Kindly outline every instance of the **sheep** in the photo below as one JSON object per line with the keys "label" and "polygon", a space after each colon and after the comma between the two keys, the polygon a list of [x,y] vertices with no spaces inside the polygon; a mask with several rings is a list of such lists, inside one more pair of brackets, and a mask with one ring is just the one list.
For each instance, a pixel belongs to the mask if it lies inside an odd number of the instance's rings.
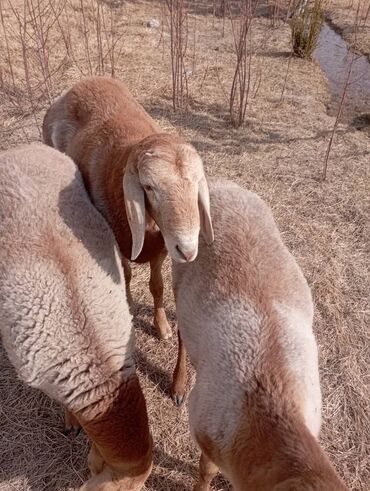
{"label": "sheep", "polygon": [[172,334],[163,306],[163,280],[161,272],[162,265],[168,251],[172,259],[180,263],[193,261],[197,254],[199,230],[208,244],[214,240],[209,210],[209,195],[201,158],[193,147],[178,136],[162,133],[156,123],[133,97],[125,85],[120,81],[105,77],[92,77],[79,82],[56,100],[46,113],[43,124],[43,138],[45,143],[58,149],[70,156],[79,167],[93,203],[106,219],[112,228],[124,259],[123,263],[126,282],[126,293],[130,306],[133,302],[130,290],[131,270],[128,260],[144,263],[149,262],[151,270],[149,286],[154,300],[154,324],[161,339],[168,339]]}
{"label": "sheep", "polygon": [[120,491],[141,489],[152,468],[152,441],[149,429],[145,400],[135,371],[134,356],[134,337],[128,305],[122,294],[123,274],[117,247],[113,234],[104,219],[92,204],[84,188],[82,177],[70,158],[44,144],[34,144],[0,153],[0,331],[4,347],[19,377],[27,384],[42,391],[66,408],[66,421],[68,425],[79,423],[92,441],[89,457],[89,466],[93,476],[80,488],[84,491]]}
{"label": "sheep", "polygon": [[283,243],[270,211],[260,198],[232,183],[219,179],[208,181],[215,240],[211,247],[200,240],[197,260],[187,265],[172,263],[174,292],[180,337],[179,356],[174,374],[172,392],[175,402],[182,403],[186,379],[186,350],[196,371],[196,381],[189,397],[189,422],[192,435],[201,450],[199,479],[193,490],[206,491],[219,468],[230,481],[236,491],[246,490],[261,491],[296,490],[335,491],[346,490],[317,441],[320,428],[321,399],[316,342],[312,331],[313,309],[310,290],[304,277],[296,262]]}

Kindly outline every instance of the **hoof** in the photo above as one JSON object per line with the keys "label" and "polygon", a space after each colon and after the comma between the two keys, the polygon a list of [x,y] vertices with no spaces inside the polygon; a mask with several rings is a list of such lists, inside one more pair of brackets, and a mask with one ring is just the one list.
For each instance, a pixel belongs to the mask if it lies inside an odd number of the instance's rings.
{"label": "hoof", "polygon": [[183,404],[185,399],[185,395],[183,394],[174,393],[170,395],[176,407],[181,407]]}
{"label": "hoof", "polygon": [[171,338],[172,336],[172,331],[167,331],[164,333],[159,333],[159,338],[162,340],[167,340]]}
{"label": "hoof", "polygon": [[72,426],[70,427],[65,427],[62,432],[65,436],[77,437],[80,433],[81,431],[81,427],[76,427]]}
{"label": "hoof", "polygon": [[170,326],[168,325],[164,327],[160,328],[156,325],[155,327],[157,331],[159,339],[163,340],[167,340],[171,338],[172,336],[172,330]]}

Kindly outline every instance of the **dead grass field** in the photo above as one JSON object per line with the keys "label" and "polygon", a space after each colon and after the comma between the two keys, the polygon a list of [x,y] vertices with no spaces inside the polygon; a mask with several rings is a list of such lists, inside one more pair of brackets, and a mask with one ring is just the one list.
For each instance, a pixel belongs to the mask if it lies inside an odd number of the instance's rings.
{"label": "dead grass field", "polygon": [[331,24],[344,38],[351,46],[356,46],[357,50],[367,56],[370,62],[370,3],[365,0],[360,2],[357,34],[355,28],[356,14],[358,2],[351,0],[328,0],[327,2],[326,11]]}
{"label": "dead grass field", "polygon": [[[323,401],[322,445],[351,490],[370,490],[369,349],[369,273],[370,135],[340,124],[330,158],[327,182],[320,181],[324,156],[334,119],[326,114],[325,105],[329,98],[325,81],[317,64],[292,58],[284,99],[279,103],[290,52],[289,28],[282,24],[272,30],[268,19],[256,19],[253,29],[253,40],[258,52],[253,58],[253,73],[262,72],[260,89],[248,108],[246,125],[237,131],[228,124],[226,95],[231,85],[233,57],[231,33],[226,29],[222,38],[222,21],[216,19],[214,28],[212,16],[197,15],[196,59],[189,79],[191,106],[188,114],[174,114],[171,108],[170,63],[167,32],[146,27],[147,20],[154,17],[161,19],[159,4],[155,2],[134,2],[113,9],[119,25],[124,31],[122,54],[115,74],[127,83],[139,100],[165,130],[182,133],[200,151],[209,175],[226,177],[260,194],[272,208],[285,241],[303,269],[313,292],[316,308],[314,328],[318,339]],[[74,491],[87,476],[86,460],[88,444],[84,435],[69,439],[61,434],[62,413],[59,407],[43,395],[26,387],[18,379],[2,351],[0,357],[0,491]],[[144,388],[155,446],[154,455],[155,467],[144,489],[155,491],[190,491],[197,471],[198,451],[189,437],[186,405],[180,410],[174,407],[169,397],[171,374],[176,358],[176,337],[163,343],[155,338],[151,324],[152,302],[147,286],[148,267],[134,267],[133,293],[136,303],[137,361],[139,375]],[[8,86],[3,84],[0,94],[0,148],[5,149],[39,137],[34,117],[10,103]],[[75,65],[67,63],[54,79],[54,92],[66,88],[81,76]],[[166,265],[166,304],[169,317],[175,328],[175,312],[170,288],[169,261]],[[21,90],[22,65],[19,52],[14,48],[13,58],[17,81]],[[47,97],[38,102],[37,115],[40,122],[47,104]],[[220,476],[214,483],[214,490],[228,490],[228,485]],[[51,62],[56,63],[61,51],[57,45],[51,55]],[[82,50],[77,34],[74,43],[75,54]],[[70,30],[76,28],[71,17]]]}

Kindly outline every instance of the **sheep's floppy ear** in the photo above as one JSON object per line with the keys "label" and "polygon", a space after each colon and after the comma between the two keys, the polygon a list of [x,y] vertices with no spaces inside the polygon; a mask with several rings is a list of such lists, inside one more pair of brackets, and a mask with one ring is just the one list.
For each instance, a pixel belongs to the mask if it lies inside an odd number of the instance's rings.
{"label": "sheep's floppy ear", "polygon": [[214,240],[214,235],[211,218],[210,211],[210,203],[209,192],[207,182],[205,177],[203,176],[199,183],[198,200],[200,219],[200,230],[207,245],[211,245]]}
{"label": "sheep's floppy ear", "polygon": [[130,166],[128,166],[124,174],[123,182],[123,186],[125,206],[132,237],[132,243],[131,260],[135,260],[139,255],[143,246],[145,234],[145,202],[144,191],[140,184],[137,172]]}

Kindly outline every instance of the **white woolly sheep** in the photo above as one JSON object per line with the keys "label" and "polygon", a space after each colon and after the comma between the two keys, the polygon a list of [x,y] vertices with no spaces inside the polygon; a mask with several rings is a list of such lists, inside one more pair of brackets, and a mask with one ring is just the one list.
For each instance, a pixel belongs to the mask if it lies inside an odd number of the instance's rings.
{"label": "white woolly sheep", "polygon": [[91,203],[84,187],[81,175],[71,159],[45,145],[35,144],[0,153],[0,330],[5,349],[20,378],[27,384],[44,392],[65,407],[68,416],[78,421],[92,441],[88,462],[93,476],[81,489],[85,491],[119,491],[140,489],[150,472],[152,464],[152,443],[149,431],[145,401],[136,375],[134,361],[134,335],[127,303],[122,294],[124,279],[118,251],[113,234],[104,219]]}
{"label": "white woolly sheep", "polygon": [[282,241],[269,209],[256,195],[226,181],[209,181],[212,217],[215,239],[210,247],[200,240],[197,259],[187,266],[173,262],[173,278],[180,338],[180,349],[172,389],[174,400],[181,402],[184,394],[186,373],[185,360],[185,347],[196,370],[196,381],[189,398],[189,417],[191,432],[202,451],[199,480],[194,490],[209,491],[211,481],[219,467],[237,491],[302,490],[335,491],[346,490],[317,441],[320,427],[321,401],[316,343],[312,330],[313,307],[309,288],[300,269]]}
{"label": "white woolly sheep", "polygon": [[159,127],[134,98],[124,84],[114,79],[102,77],[92,77],[78,83],[58,99],[49,109],[44,119],[43,134],[45,143],[64,152],[72,158],[79,167],[92,201],[111,225],[122,254],[127,259],[123,262],[126,281],[127,297],[132,304],[130,289],[131,271],[127,258],[141,263],[150,262],[151,272],[149,287],[154,299],[154,323],[160,337],[166,339],[172,335],[163,306],[163,280],[160,269],[166,256],[166,247],[173,260],[180,262],[191,262],[197,255],[199,230],[208,244],[212,242],[213,234],[209,211],[209,195],[201,159],[195,149],[177,136],[161,133]]}

